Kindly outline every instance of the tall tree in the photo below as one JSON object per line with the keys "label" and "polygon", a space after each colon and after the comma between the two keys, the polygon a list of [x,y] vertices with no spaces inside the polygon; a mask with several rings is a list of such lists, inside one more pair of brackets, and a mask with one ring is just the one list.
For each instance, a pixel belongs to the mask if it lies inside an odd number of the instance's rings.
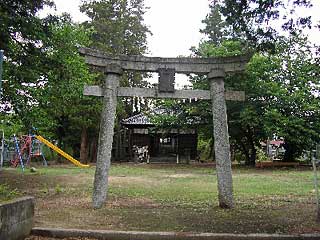
{"label": "tall tree", "polygon": [[77,52],[77,46],[89,44],[89,33],[84,28],[72,23],[70,17],[66,15],[60,16],[48,16],[42,19],[37,16],[38,12],[46,6],[53,6],[52,1],[0,1],[0,32],[1,36],[0,48],[5,50],[4,95],[1,107],[3,111],[9,112],[13,111],[22,122],[26,133],[33,126],[37,127],[48,136],[59,140],[60,145],[67,142],[70,147],[78,144],[82,127],[89,128],[96,122],[96,113],[99,108],[94,101],[89,102],[87,98],[82,97],[82,90],[84,83],[90,82],[93,78],[83,60]]}
{"label": "tall tree", "polygon": [[210,9],[210,12],[202,22],[206,26],[202,29],[200,29],[200,33],[204,34],[208,37],[208,41],[211,43],[216,44],[216,45],[221,43],[222,41],[226,39],[226,27],[227,27],[226,23],[222,18],[221,9],[221,5],[216,2],[215,0],[215,2],[209,5]]}
{"label": "tall tree", "polygon": [[[84,23],[85,28],[91,28],[95,31],[92,36],[92,43],[90,47],[103,51],[110,55],[124,54],[127,55],[139,55],[147,53],[147,34],[151,34],[144,22],[144,14],[146,10],[144,4],[144,0],[102,0],[100,1],[84,1],[80,9],[90,18],[90,21]],[[147,106],[147,104],[139,98],[125,98],[118,102],[116,125],[116,135],[119,140],[120,124],[120,120],[140,111],[142,108]],[[120,82],[121,86],[137,86],[141,87],[150,85],[147,81],[144,80],[145,75],[133,72],[125,72],[122,77]]]}
{"label": "tall tree", "polygon": [[[77,49],[79,45],[85,46],[89,45],[91,32],[72,22],[68,15],[61,17],[60,21],[50,25],[51,37],[42,44],[46,47],[47,62],[51,64],[47,72],[43,76],[43,87],[39,89],[35,89],[34,96],[36,96],[38,104],[36,109],[45,112],[45,116],[50,119],[51,127],[45,125],[45,128],[53,132],[61,144],[68,142],[69,146],[73,147],[74,152],[78,152],[79,146],[79,139],[81,139],[81,143],[86,145],[87,138],[80,133],[88,130],[95,131],[95,122],[97,121],[100,104],[94,99],[88,97],[84,97],[82,93],[84,85],[93,82],[95,75],[90,73],[88,68],[83,59],[79,54]],[[87,146],[84,146],[82,156],[84,162],[87,161]]]}
{"label": "tall tree", "polygon": [[[251,0],[247,1],[228,0],[224,1],[211,1],[211,11],[204,21],[206,25],[202,32],[208,36],[208,41],[202,43],[199,48],[195,50],[195,54],[206,57],[233,54],[239,54],[249,46],[257,51],[262,50],[264,54],[256,54],[252,59],[245,74],[229,77],[226,83],[226,87],[245,91],[249,101],[241,104],[228,103],[229,124],[233,145],[239,149],[246,157],[246,164],[255,164],[256,148],[260,145],[260,141],[276,132],[278,135],[285,136],[287,149],[285,159],[292,160],[298,156],[302,150],[307,148],[315,137],[316,125],[312,119],[317,115],[317,111],[304,112],[302,108],[307,109],[306,105],[301,102],[297,96],[301,95],[308,96],[309,107],[314,108],[314,104],[318,101],[315,86],[319,86],[312,74],[316,77],[318,69],[315,64],[316,60],[309,50],[314,47],[302,37],[298,37],[305,28],[315,27],[311,16],[297,17],[295,7],[306,8],[312,7],[311,1],[261,1]],[[294,127],[301,130],[300,138],[294,135]],[[281,30],[289,33],[284,38]],[[195,87],[200,87],[196,77]],[[306,60],[303,65],[300,57]],[[275,98],[278,104],[272,104]],[[282,24],[282,30],[277,26]],[[294,87],[288,87],[291,83]],[[298,116],[303,119],[298,120]],[[287,68],[288,64],[292,67]],[[229,39],[234,41],[225,41]]]}
{"label": "tall tree", "polygon": [[312,0],[273,0],[269,1],[253,0],[247,0],[243,1],[235,0],[225,0],[221,6],[221,11],[227,22],[237,32],[244,35],[251,46],[255,46],[259,49],[264,50],[274,50],[277,39],[281,35],[281,29],[279,29],[279,25],[281,26],[282,30],[288,32],[289,34],[296,35],[301,33],[302,29],[314,27],[312,21],[312,16],[309,15],[305,16],[300,16],[297,14],[299,7],[302,12],[306,8],[312,7]]}
{"label": "tall tree", "polygon": [[110,0],[92,1],[84,1],[80,9],[88,16],[91,20],[83,24],[88,27],[92,27],[95,31],[92,37],[92,42],[91,47],[104,51],[111,55],[118,54],[137,55],[145,53],[147,49],[147,34],[150,33],[147,26],[144,23],[144,12],[145,14],[144,0]]}
{"label": "tall tree", "polygon": [[53,6],[53,2],[46,0],[27,1],[13,0],[5,0],[0,2],[0,48],[5,51],[4,73],[3,78],[5,82],[4,86],[4,92],[2,100],[2,111],[8,111],[13,110],[19,114],[26,126],[30,124],[23,117],[26,109],[25,106],[28,105],[28,96],[25,89],[28,84],[36,84],[39,80],[43,71],[46,71],[43,66],[45,61],[43,54],[44,49],[42,43],[47,37],[49,33],[47,28],[49,23],[55,20],[51,15],[45,19],[41,19],[35,14],[46,6]]}
{"label": "tall tree", "polygon": [[[302,151],[311,148],[320,138],[320,130],[316,120],[320,113],[319,94],[320,87],[318,77],[320,74],[320,70],[319,66],[315,60],[308,41],[304,38],[294,36],[289,38],[284,38],[277,44],[273,54],[255,54],[249,63],[245,73],[233,76],[229,76],[226,80],[226,87],[230,89],[242,90],[246,91],[247,101],[243,103],[228,103],[228,116],[231,139],[237,148],[243,153],[246,158],[246,163],[250,165],[254,165],[256,158],[256,148],[260,146],[260,142],[273,135],[274,133],[285,138],[285,143],[286,153],[284,157],[286,161],[291,161],[301,155]],[[240,42],[227,41],[218,46],[206,43],[203,43],[197,51],[204,56],[222,56],[238,54],[243,50],[242,46]],[[206,79],[197,77],[192,79],[195,88],[199,88],[203,89],[207,88],[207,83]],[[201,107],[197,112],[204,112],[201,116],[210,120],[210,115],[205,113],[205,105],[199,104],[194,107]]]}
{"label": "tall tree", "polygon": [[310,150],[315,146],[315,142],[320,141],[320,130],[316,120],[320,115],[320,100],[319,96],[320,88],[319,80],[320,72],[320,68],[314,58],[314,54],[310,45],[306,37],[302,37],[294,36],[294,37],[282,39],[277,46],[276,51],[276,56],[275,60],[280,65],[271,76],[270,82],[277,83],[279,89],[267,103],[268,108],[266,114],[268,126],[268,130],[270,130],[285,138],[284,148],[286,149],[284,160],[289,161],[294,159],[300,156],[303,150]]}

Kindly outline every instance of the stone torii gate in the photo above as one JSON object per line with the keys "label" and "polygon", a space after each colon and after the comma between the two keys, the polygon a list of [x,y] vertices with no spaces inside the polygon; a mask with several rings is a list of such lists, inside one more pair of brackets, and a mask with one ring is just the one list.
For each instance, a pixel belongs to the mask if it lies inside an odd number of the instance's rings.
{"label": "stone torii gate", "polygon": [[[213,115],[215,155],[218,184],[218,197],[220,207],[227,208],[233,208],[232,170],[231,165],[229,138],[227,122],[226,104],[225,100],[231,100],[244,101],[245,97],[244,92],[230,91],[225,92],[224,85],[224,79],[227,73],[233,73],[242,71],[252,55],[247,55],[231,57],[205,58],[165,58],[138,56],[128,56],[122,55],[115,57],[111,57],[104,53],[99,51],[86,48],[82,48],[78,51],[85,56],[86,63],[101,68],[105,75],[105,79],[104,86],[86,86],[84,90],[84,95],[99,96],[103,96],[103,107],[100,128],[97,161],[94,181],[93,200],[93,208],[101,208],[107,198],[108,184],[108,174],[111,162],[111,154],[114,131],[114,122],[116,113],[117,97],[128,97],[165,98],[188,99],[192,98],[212,100],[212,111]],[[159,73],[159,88],[136,88],[120,87],[119,84],[120,77],[124,70],[146,72],[155,72]],[[207,75],[210,81],[210,91],[202,90],[174,90],[174,79],[175,73]]]}

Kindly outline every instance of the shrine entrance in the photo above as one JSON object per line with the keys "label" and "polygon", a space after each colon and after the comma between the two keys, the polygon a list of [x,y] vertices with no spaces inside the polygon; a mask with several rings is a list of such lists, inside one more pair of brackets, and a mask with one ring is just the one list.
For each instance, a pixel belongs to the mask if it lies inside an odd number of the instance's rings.
{"label": "shrine entrance", "polygon": [[177,163],[188,162],[187,159],[196,160],[197,154],[197,129],[190,123],[187,128],[181,129],[178,125],[171,128],[161,129],[157,129],[150,117],[151,115],[158,116],[165,114],[173,115],[177,115],[178,112],[160,107],[149,109],[148,113],[141,113],[132,116],[126,119],[122,119],[121,122],[123,133],[126,139],[122,136],[119,144],[118,140],[113,146],[113,151],[121,153],[121,156],[114,156],[118,160],[122,159],[135,160],[132,149],[136,147],[147,147],[149,156],[150,156],[149,163],[155,162],[158,163]]}
{"label": "shrine entrance", "polygon": [[[138,56],[128,56],[120,55],[116,57],[111,57],[104,53],[99,51],[86,48],[81,48],[80,53],[84,55],[87,63],[96,67],[101,68],[105,75],[104,86],[86,86],[84,90],[84,95],[99,96],[103,97],[103,106],[101,118],[97,159],[93,193],[93,204],[94,208],[101,208],[106,201],[108,188],[108,177],[111,160],[111,155],[114,130],[114,124],[117,102],[117,97],[171,98],[176,99],[206,99],[212,101],[213,127],[216,167],[218,186],[218,197],[220,207],[227,208],[233,208],[232,170],[231,166],[229,136],[228,132],[226,106],[226,100],[245,101],[245,96],[244,92],[234,91],[225,91],[224,86],[224,79],[227,73],[232,73],[243,71],[247,62],[250,60],[251,56],[247,55],[231,57],[205,58],[165,58]],[[125,70],[131,71],[148,72],[157,72],[159,75],[159,83],[157,88],[141,88],[119,87],[120,77]],[[210,82],[210,90],[175,90],[174,85],[175,73],[207,75]]]}

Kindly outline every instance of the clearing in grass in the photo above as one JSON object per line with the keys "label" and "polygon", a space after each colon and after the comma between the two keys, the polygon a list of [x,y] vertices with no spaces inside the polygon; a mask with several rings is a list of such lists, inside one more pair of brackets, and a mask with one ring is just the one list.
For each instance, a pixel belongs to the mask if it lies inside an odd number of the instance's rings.
{"label": "clearing in grass", "polygon": [[114,164],[110,172],[110,186],[107,204],[99,210],[93,210],[91,200],[94,168],[82,169],[69,166],[58,166],[38,169],[35,173],[23,173],[16,169],[4,169],[0,174],[0,183],[7,188],[23,194],[35,196],[36,202],[35,227],[51,227],[116,230],[163,231],[250,233],[297,233],[320,232],[320,226],[315,220],[316,207],[314,198],[313,179],[312,171],[308,168],[286,169],[261,169],[235,168],[233,172],[235,203],[235,208],[231,210],[223,210],[218,207],[216,174],[213,167],[189,165],[154,165]]}

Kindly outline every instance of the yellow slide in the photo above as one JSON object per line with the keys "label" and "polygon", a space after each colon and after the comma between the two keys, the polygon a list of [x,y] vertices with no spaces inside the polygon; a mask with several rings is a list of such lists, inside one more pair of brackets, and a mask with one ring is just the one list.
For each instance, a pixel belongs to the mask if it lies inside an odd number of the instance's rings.
{"label": "yellow slide", "polygon": [[42,137],[43,136],[38,135],[34,137],[38,138],[37,139],[61,155],[65,158],[70,161],[77,166],[80,167],[85,168],[90,166],[81,163],[68,154],[63,151],[59,148],[47,140]]}

